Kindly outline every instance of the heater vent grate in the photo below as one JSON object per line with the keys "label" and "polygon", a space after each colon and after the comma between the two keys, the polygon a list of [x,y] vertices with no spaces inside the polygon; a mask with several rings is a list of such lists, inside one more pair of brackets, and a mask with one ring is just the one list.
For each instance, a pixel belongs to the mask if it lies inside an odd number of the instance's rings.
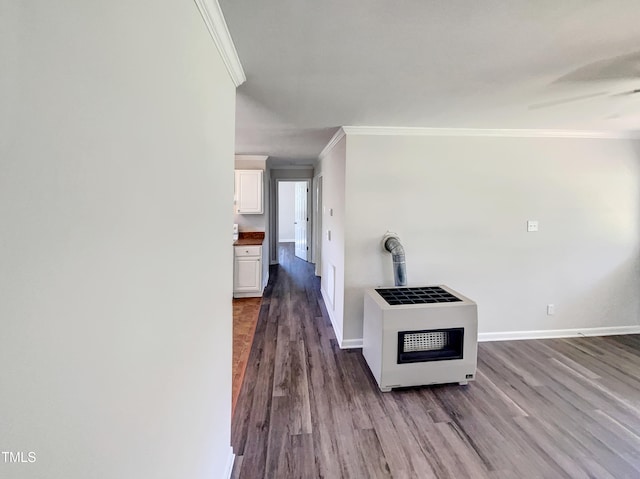
{"label": "heater vent grate", "polygon": [[444,331],[439,332],[431,332],[409,333],[405,334],[403,339],[404,343],[403,351],[405,352],[443,350],[449,342],[449,333]]}
{"label": "heater vent grate", "polygon": [[386,288],[376,289],[376,292],[390,305],[424,304],[431,303],[437,303],[460,302],[462,300],[440,287],[436,286],[432,287],[390,288]]}
{"label": "heater vent grate", "polygon": [[449,328],[447,329],[442,329],[410,331],[398,331],[398,356],[397,360],[398,364],[455,359],[462,359],[464,346],[464,328]]}

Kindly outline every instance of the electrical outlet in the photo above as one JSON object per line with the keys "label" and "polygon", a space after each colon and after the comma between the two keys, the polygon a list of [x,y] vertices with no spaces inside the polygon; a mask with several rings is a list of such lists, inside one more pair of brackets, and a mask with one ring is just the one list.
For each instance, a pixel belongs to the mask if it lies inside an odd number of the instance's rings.
{"label": "electrical outlet", "polygon": [[527,231],[530,232],[537,232],[538,230],[538,221],[536,220],[531,220],[527,221]]}

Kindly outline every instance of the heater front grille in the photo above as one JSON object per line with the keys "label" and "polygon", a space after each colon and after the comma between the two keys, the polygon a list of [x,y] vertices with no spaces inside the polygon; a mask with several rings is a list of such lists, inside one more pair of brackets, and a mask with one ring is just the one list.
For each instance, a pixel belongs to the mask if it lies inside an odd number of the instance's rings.
{"label": "heater front grille", "polygon": [[444,348],[449,342],[449,333],[446,331],[441,331],[437,332],[405,333],[403,340],[403,351],[406,352],[439,350]]}
{"label": "heater front grille", "polygon": [[407,363],[459,359],[463,359],[464,339],[464,328],[452,328],[448,329],[411,331],[398,331],[398,356],[397,360],[398,364]]}

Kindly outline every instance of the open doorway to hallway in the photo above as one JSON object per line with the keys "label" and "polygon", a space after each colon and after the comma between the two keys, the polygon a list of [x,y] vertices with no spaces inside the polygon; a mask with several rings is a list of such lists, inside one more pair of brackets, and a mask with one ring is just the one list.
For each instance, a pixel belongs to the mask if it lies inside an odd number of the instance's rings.
{"label": "open doorway to hallway", "polygon": [[[318,178],[314,178],[312,170],[294,169],[290,170],[268,170],[266,176],[265,199],[266,203],[265,210],[268,214],[268,239],[262,248],[269,248],[270,253],[271,272],[279,270],[278,264],[283,264],[285,269],[297,264],[306,268],[313,267],[307,263],[318,261],[319,257],[318,239],[315,235],[321,202],[318,198]],[[235,412],[245,374],[249,366],[250,354],[255,335],[259,336],[265,332],[255,331],[261,308],[261,298],[242,298],[233,300],[233,391],[232,408]],[[270,268],[267,260],[262,267]]]}
{"label": "open doorway to hallway", "polygon": [[277,243],[294,243],[295,256],[306,261],[311,261],[311,238],[310,205],[308,199],[310,195],[310,180],[304,180],[300,181],[280,180],[277,183]]}

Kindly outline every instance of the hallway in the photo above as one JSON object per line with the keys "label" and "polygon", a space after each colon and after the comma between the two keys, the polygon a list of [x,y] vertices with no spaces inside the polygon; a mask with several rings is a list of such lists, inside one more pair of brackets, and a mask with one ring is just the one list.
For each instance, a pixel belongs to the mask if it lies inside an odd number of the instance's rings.
{"label": "hallway", "polygon": [[313,265],[295,258],[292,248],[280,248],[280,265],[272,268],[269,284],[265,292],[244,381],[232,425],[232,444],[236,458],[233,478],[417,478],[537,478],[640,477],[640,339],[639,335],[488,343],[480,343],[477,380],[464,387],[453,385],[403,389],[380,394],[358,349],[340,350],[319,293],[319,279],[313,275]]}

